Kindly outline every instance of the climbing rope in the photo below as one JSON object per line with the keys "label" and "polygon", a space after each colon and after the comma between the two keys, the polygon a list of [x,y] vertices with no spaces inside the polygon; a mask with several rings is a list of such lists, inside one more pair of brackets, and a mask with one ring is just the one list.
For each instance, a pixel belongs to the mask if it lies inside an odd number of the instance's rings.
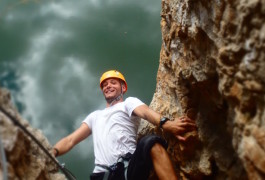
{"label": "climbing rope", "polygon": [[21,129],[39,146],[48,157],[52,160],[65,175],[69,180],[76,180],[75,176],[63,165],[59,164],[58,162],[49,152],[35,137],[35,136],[30,133],[18,120],[8,113],[5,109],[0,106],[0,110],[13,122],[13,124],[17,126]]}
{"label": "climbing rope", "polygon": [[3,169],[3,180],[7,180],[7,176],[8,174],[7,169],[7,165],[5,153],[3,145],[1,140],[1,136],[0,139],[0,149],[1,159],[0,160],[3,162],[1,162]]}

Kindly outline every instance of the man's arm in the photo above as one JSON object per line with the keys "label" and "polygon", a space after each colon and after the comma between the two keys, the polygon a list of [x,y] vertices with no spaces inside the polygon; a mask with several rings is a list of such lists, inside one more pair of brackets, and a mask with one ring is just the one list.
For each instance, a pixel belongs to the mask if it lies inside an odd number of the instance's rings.
{"label": "man's arm", "polygon": [[91,130],[86,123],[82,123],[80,127],[72,133],[69,135],[65,137],[56,143],[53,150],[53,154],[56,156],[62,155],[68,152],[69,151],[77,144],[81,141],[83,140],[91,134]]}
{"label": "man's arm", "polygon": [[161,115],[158,113],[149,108],[148,106],[144,104],[145,105],[141,105],[137,107],[133,110],[133,114],[139,117],[148,121],[153,124],[158,126],[160,122]]}
{"label": "man's arm", "polygon": [[[172,121],[167,121],[162,127],[164,130],[169,132],[176,136],[179,140],[184,140],[186,139],[182,136],[186,133],[191,131],[196,130],[196,125],[194,121],[189,118],[185,116],[183,116],[179,118],[176,118]],[[155,125],[159,126],[160,122],[161,116],[160,114],[156,112],[151,109],[146,105],[141,105],[134,109],[133,114],[134,114],[139,117],[146,120]]]}

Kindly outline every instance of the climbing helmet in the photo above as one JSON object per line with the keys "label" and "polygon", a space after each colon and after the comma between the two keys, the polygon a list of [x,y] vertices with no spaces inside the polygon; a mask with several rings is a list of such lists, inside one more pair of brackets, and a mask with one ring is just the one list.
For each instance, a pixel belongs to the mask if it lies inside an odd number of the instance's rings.
{"label": "climbing helmet", "polygon": [[110,71],[105,71],[107,72],[103,73],[100,79],[100,88],[103,89],[103,81],[110,78],[115,78],[119,79],[123,81],[125,85],[125,89],[124,94],[127,90],[127,83],[124,77],[119,71],[115,70],[108,70]]}

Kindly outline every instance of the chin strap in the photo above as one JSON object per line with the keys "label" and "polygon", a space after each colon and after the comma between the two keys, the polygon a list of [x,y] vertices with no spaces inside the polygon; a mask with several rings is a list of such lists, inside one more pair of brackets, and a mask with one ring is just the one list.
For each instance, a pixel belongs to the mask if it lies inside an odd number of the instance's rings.
{"label": "chin strap", "polygon": [[114,102],[118,101],[123,97],[123,93],[121,93],[121,94],[116,97],[116,98],[111,101],[110,106],[112,106]]}

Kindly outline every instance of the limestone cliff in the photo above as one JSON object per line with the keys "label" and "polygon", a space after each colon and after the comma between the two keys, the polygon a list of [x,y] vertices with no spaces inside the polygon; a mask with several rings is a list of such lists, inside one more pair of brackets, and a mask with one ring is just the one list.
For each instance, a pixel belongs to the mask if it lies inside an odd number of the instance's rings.
{"label": "limestone cliff", "polygon": [[[265,0],[233,0],[215,0],[211,1],[203,0],[162,0],[161,22],[162,38],[162,45],[160,55],[160,63],[157,76],[157,87],[151,105],[153,109],[171,118],[186,115],[195,120],[198,126],[198,132],[186,134],[188,138],[186,142],[179,142],[173,137],[148,124],[142,124],[141,134],[154,133],[161,134],[168,142],[169,146],[168,150],[176,167],[178,174],[182,179],[265,179],[265,116],[264,111],[265,77],[264,73],[265,67],[265,25],[264,21],[265,13]],[[55,166],[29,137],[28,137],[0,112],[0,136],[8,161],[8,179],[64,179],[64,176],[55,172]],[[36,129],[32,129],[26,121],[21,118],[10,102],[10,95],[4,90],[0,90],[0,104],[16,117],[44,144],[47,149],[52,149],[46,138]],[[1,164],[0,175],[3,174],[3,164]]]}
{"label": "limestone cliff", "polygon": [[[24,133],[21,129],[17,127],[0,111],[0,135],[2,148],[5,150],[6,162],[7,163],[3,162],[3,158],[0,158],[0,179],[4,178],[4,168],[7,168],[8,174],[7,178],[11,180],[36,180],[47,179],[60,180],[65,179],[65,176],[59,173],[55,165],[47,156],[38,146],[35,142]],[[7,90],[0,89],[0,105],[6,110],[14,117],[16,117],[19,121],[21,123],[44,145],[46,149],[51,150],[51,146],[48,141],[39,130],[31,128],[27,121],[23,120],[17,112],[11,103],[11,99],[10,95]]]}
{"label": "limestone cliff", "polygon": [[[264,111],[265,76],[264,72],[265,68],[265,0],[236,0],[232,1],[226,0],[215,0],[211,1],[201,0],[162,0],[161,22],[162,38],[162,46],[160,54],[160,63],[157,78],[157,87],[151,104],[152,108],[171,118],[183,115],[187,115],[195,120],[198,126],[198,134],[194,133],[187,134],[188,138],[186,143],[179,142],[173,137],[163,134],[168,141],[170,146],[168,150],[171,154],[179,174],[184,179],[265,179],[265,116]],[[159,130],[146,123],[142,128],[142,134],[155,132],[161,134]]]}

